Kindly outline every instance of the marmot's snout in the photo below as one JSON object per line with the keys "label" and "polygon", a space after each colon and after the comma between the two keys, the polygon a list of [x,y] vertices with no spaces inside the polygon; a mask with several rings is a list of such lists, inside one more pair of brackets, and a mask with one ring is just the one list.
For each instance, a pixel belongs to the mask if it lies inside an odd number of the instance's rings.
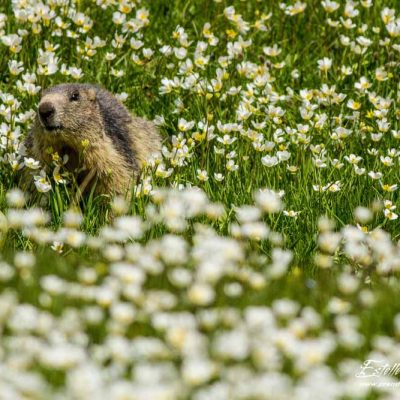
{"label": "marmot's snout", "polygon": [[56,125],[54,122],[55,111],[56,111],[54,106],[51,102],[45,101],[47,102],[42,102],[39,104],[38,111],[40,120],[46,129],[51,129],[56,127]]}
{"label": "marmot's snout", "polygon": [[59,110],[62,105],[61,99],[57,98],[57,96],[44,95],[39,104],[37,113],[39,122],[46,131],[53,131],[62,127],[60,118],[61,116]]}

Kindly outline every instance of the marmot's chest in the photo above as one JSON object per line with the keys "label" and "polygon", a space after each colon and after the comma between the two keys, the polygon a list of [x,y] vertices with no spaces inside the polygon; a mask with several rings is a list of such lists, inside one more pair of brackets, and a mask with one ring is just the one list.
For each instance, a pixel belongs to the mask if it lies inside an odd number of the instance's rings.
{"label": "marmot's chest", "polygon": [[63,168],[72,173],[75,178],[77,184],[81,185],[88,173],[88,167],[85,162],[84,155],[80,153],[70,146],[68,145],[62,145],[58,148],[57,152],[59,156],[63,162]]}
{"label": "marmot's chest", "polygon": [[51,164],[55,161],[60,164],[63,164],[64,168],[68,170],[69,172],[78,173],[82,170],[86,169],[87,167],[85,160],[85,156],[81,150],[81,152],[66,144],[59,141],[48,146],[42,155],[43,155],[44,160],[47,164]]}
{"label": "marmot's chest", "polygon": [[63,158],[65,157],[67,159],[65,165],[65,167],[68,171],[73,172],[77,172],[82,169],[85,169],[86,167],[84,160],[83,154],[79,154],[78,151],[67,145],[62,145],[59,151],[60,151],[59,155]]}

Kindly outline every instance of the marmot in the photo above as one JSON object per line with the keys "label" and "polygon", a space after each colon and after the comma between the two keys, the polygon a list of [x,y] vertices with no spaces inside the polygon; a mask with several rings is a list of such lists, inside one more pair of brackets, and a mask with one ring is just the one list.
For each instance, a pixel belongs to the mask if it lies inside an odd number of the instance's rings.
{"label": "marmot", "polygon": [[89,184],[96,182],[96,193],[125,193],[129,188],[133,177],[138,174],[143,164],[151,155],[160,153],[161,147],[161,138],[155,125],[151,122],[141,118],[132,116],[126,108],[111,93],[99,86],[90,84],[61,84],[43,91],[34,123],[25,140],[25,145],[27,154],[45,164],[50,164],[52,160],[52,153],[57,152],[61,157],[67,153],[69,160],[66,165],[67,169],[72,171],[83,170],[77,178],[82,193]]}

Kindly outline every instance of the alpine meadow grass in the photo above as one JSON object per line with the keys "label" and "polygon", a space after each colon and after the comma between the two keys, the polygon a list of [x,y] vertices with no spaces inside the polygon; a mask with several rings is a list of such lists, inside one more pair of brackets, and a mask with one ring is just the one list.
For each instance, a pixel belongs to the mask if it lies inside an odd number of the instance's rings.
{"label": "alpine meadow grass", "polygon": [[[311,0],[282,2],[271,0],[1,0],[0,11],[0,400],[13,400],[162,400],[400,399],[400,257],[398,208],[400,117],[400,8],[397,0]],[[41,90],[63,82],[99,83],[118,97],[132,113],[156,121],[163,139],[162,155],[149,160],[127,197],[87,194],[76,202],[76,176],[65,168],[66,156],[48,148],[54,162],[46,166],[29,157],[22,143],[34,119]],[[83,141],[83,151],[90,151],[91,143]]]}

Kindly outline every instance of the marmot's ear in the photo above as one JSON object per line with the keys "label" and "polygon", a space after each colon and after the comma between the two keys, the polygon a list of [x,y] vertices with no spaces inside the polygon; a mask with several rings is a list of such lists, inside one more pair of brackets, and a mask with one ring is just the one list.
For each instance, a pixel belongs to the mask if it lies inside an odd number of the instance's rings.
{"label": "marmot's ear", "polygon": [[93,88],[89,88],[88,92],[88,96],[89,100],[94,101],[96,100],[96,90]]}

